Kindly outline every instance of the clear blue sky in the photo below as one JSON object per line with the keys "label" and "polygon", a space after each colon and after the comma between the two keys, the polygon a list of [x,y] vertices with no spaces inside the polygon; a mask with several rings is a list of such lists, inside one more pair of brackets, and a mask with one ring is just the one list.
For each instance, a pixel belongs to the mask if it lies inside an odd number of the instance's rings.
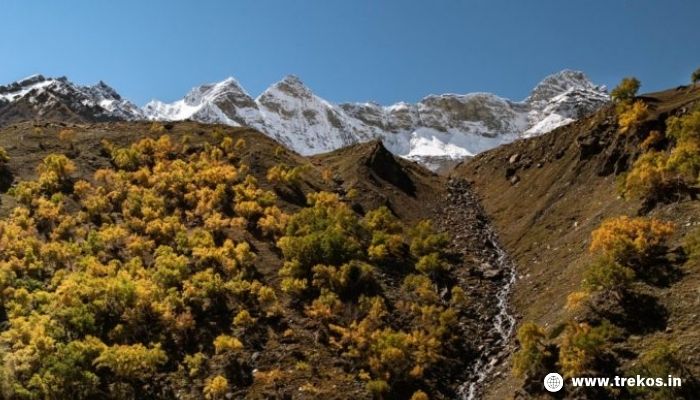
{"label": "clear blue sky", "polygon": [[373,100],[385,104],[400,100],[415,101],[430,93],[488,91],[516,99],[524,98],[532,87],[547,74],[566,68],[583,70],[596,82],[612,86],[625,74],[640,77],[645,92],[687,83],[691,71],[700,65],[700,0],[429,0],[422,1],[394,0],[258,0],[236,1],[118,0],[49,1],[3,0],[0,25],[0,83],[6,83],[34,73],[56,76],[65,75],[81,85],[104,80],[123,95],[141,105],[153,97],[169,101],[182,97],[192,86],[233,76],[254,96],[287,74],[296,74],[319,95],[336,102]]}

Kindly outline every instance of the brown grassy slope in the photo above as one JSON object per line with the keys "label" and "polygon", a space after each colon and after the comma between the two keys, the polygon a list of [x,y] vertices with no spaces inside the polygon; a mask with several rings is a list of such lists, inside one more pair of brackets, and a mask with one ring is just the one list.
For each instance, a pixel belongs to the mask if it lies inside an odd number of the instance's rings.
{"label": "brown grassy slope", "polygon": [[410,221],[431,217],[431,208],[444,193],[444,178],[437,175],[411,162],[393,156],[380,141],[371,141],[310,158],[313,163],[331,176],[333,181],[345,191],[356,190],[357,198],[365,207],[374,208],[384,205],[388,207],[403,220]]}
{"label": "brown grassy slope", "polygon": [[[511,304],[522,321],[532,320],[551,329],[567,317],[563,307],[567,295],[579,287],[584,267],[590,260],[587,250],[591,231],[605,218],[623,214],[633,215],[639,212],[641,204],[635,201],[625,201],[618,196],[616,189],[616,172],[623,172],[639,151],[637,145],[651,129],[663,129],[665,117],[686,111],[688,106],[700,99],[700,88],[681,88],[642,96],[651,108],[651,115],[638,129],[623,137],[618,134],[613,108],[609,107],[594,115],[539,137],[519,141],[482,154],[459,165],[452,174],[469,179],[498,231],[502,242],[516,263],[518,278]],[[700,371],[700,325],[698,291],[700,276],[698,266],[687,263],[683,268],[685,275],[681,281],[668,288],[652,289],[670,314],[665,329],[628,344],[631,350],[640,351],[652,338],[665,337],[681,344],[685,360],[697,376]],[[700,206],[697,201],[685,200],[681,202],[657,206],[648,214],[654,217],[674,221],[678,231],[673,244],[678,246],[681,236],[700,223]],[[498,399],[510,398],[519,384],[515,379],[509,378],[492,386],[489,398]]]}

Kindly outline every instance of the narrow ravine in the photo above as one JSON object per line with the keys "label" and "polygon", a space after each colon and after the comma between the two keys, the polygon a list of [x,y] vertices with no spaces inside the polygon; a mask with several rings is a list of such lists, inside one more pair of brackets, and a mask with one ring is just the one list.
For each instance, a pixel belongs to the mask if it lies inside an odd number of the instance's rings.
{"label": "narrow ravine", "polygon": [[489,238],[494,245],[494,249],[498,255],[497,260],[497,268],[504,272],[505,276],[503,285],[497,295],[497,301],[498,313],[494,319],[493,329],[498,333],[499,337],[490,349],[486,349],[485,355],[477,359],[472,368],[474,378],[462,384],[459,390],[460,398],[466,400],[472,400],[476,399],[485,380],[490,376],[498,362],[503,359],[507,352],[509,343],[515,326],[515,319],[509,310],[509,296],[516,279],[514,267],[507,254],[498,243],[498,239],[490,225],[487,229]]}
{"label": "narrow ravine", "polygon": [[495,371],[496,367],[508,354],[515,325],[515,319],[509,309],[509,297],[516,278],[515,268],[506,251],[500,246],[498,238],[478,200],[465,180],[457,179],[449,179],[447,186],[447,198],[438,215],[444,229],[451,234],[453,251],[460,254],[464,262],[464,279],[474,298],[474,311],[479,317],[468,330],[476,335],[470,341],[476,352],[475,357],[465,374],[465,379],[459,386],[457,391],[459,399],[466,400],[478,399],[482,393],[483,386]]}

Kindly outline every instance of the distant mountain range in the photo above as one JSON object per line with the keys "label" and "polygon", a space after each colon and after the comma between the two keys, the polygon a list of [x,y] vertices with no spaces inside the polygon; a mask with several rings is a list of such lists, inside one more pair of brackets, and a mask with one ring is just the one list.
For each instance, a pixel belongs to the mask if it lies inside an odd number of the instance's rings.
{"label": "distant mountain range", "polygon": [[201,122],[253,127],[303,155],[323,153],[356,143],[379,139],[395,154],[435,167],[436,161],[460,159],[517,139],[547,132],[594,112],[610,100],[606,88],[592,83],[581,71],[565,70],[547,77],[535,87],[529,96],[521,101],[513,101],[488,93],[430,95],[415,104],[401,103],[385,106],[374,103],[352,103],[334,104],[317,96],[296,76],[288,76],[271,86],[256,98],[251,97],[234,78],[193,88],[183,99],[172,103],[152,101],[141,108],[121,96],[104,82],[91,86],[76,85],[65,78],[46,78],[38,74],[0,88],[0,126],[24,120],[44,119],[74,122],[86,121],[133,120],[175,121],[190,119]]}

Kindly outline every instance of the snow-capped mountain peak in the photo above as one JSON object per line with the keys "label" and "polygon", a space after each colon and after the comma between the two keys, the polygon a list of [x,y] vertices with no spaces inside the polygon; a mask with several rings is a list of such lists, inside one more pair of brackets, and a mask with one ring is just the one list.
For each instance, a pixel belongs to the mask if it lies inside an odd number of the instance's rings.
{"label": "snow-capped mountain peak", "polygon": [[270,93],[274,91],[278,91],[292,97],[309,99],[314,96],[313,92],[306,86],[298,76],[294,75],[287,75],[280,81],[274,84],[258,97],[263,97],[266,93]]}
{"label": "snow-capped mountain peak", "polygon": [[230,77],[218,83],[207,84],[194,88],[186,95],[184,99],[186,103],[193,105],[208,101],[214,101],[223,96],[228,96],[230,95],[245,98],[251,98],[234,77]]}
{"label": "snow-capped mountain peak", "polygon": [[183,99],[169,104],[154,100],[144,106],[143,111],[147,119],[156,120],[168,120],[172,121],[189,119],[209,123],[222,123],[235,126],[244,125],[260,128],[262,121],[254,100],[232,76],[220,82],[207,84],[192,88]]}
{"label": "snow-capped mountain peak", "polygon": [[587,91],[606,92],[606,87],[593,84],[583,72],[572,70],[564,70],[546,77],[532,90],[530,96],[524,101],[529,102],[535,102],[548,101],[559,95],[569,92],[578,91]]}
{"label": "snow-capped mountain peak", "polygon": [[360,127],[355,127],[339,107],[317,96],[295,75],[289,75],[271,86],[255,99],[257,105],[263,119],[263,131],[280,142],[303,154],[314,154],[334,150],[361,141],[369,140],[373,137],[366,136]]}
{"label": "snow-capped mountain peak", "polygon": [[111,86],[107,85],[104,81],[100,80],[97,84],[89,88],[95,93],[105,98],[116,100],[122,100],[121,96]]}
{"label": "snow-capped mountain peak", "polygon": [[415,104],[402,102],[387,106],[371,102],[334,104],[318,96],[295,75],[288,75],[254,98],[233,77],[193,88],[180,100],[170,103],[153,100],[141,108],[124,99],[112,88],[102,81],[92,86],[77,85],[64,78],[47,78],[41,75],[33,75],[0,88],[0,125],[38,117],[80,121],[121,120],[160,120],[164,121],[193,120],[201,122],[254,127],[303,155],[325,152],[360,142],[381,139],[389,150],[398,155],[428,164],[435,159],[454,159],[472,155],[518,138],[541,134],[593,112],[610,99],[605,87],[594,85],[581,71],[565,70],[544,78],[523,101],[514,101],[488,93],[452,94],[429,95]]}
{"label": "snow-capped mountain peak", "polygon": [[25,96],[34,90],[38,90],[54,83],[54,79],[47,79],[43,76],[39,74],[35,74],[4,86],[0,86],[0,102],[4,101],[6,102],[15,101]]}
{"label": "snow-capped mountain peak", "polygon": [[229,80],[196,88],[181,101],[169,104],[151,103],[144,108],[147,118],[168,120],[193,119],[200,121],[253,126],[303,155],[314,154],[332,150],[355,143],[380,138],[394,154],[424,162],[429,158],[458,158],[472,155],[523,136],[540,134],[572,121],[594,111],[609,99],[605,88],[592,84],[581,71],[565,70],[547,77],[534,88],[529,97],[522,101],[513,101],[488,93],[428,95],[416,104],[402,103],[386,106],[370,102],[334,104],[317,96],[296,75],[289,75],[271,86],[253,100],[236,82],[235,89],[225,95],[232,100],[224,104],[214,93],[219,93],[217,87],[231,85]]}
{"label": "snow-capped mountain peak", "polygon": [[593,84],[581,71],[565,70],[549,76],[539,83],[524,102],[530,105],[531,110],[528,116],[530,126],[522,134],[523,138],[546,133],[558,127],[572,122],[595,111],[603,104],[610,100],[605,86]]}
{"label": "snow-capped mountain peak", "polygon": [[124,99],[112,88],[102,81],[92,86],[83,86],[72,83],[66,77],[50,78],[37,74],[0,87],[0,111],[4,115],[0,123],[4,124],[38,117],[76,121],[125,120],[135,120],[144,118],[141,109],[134,104]]}

